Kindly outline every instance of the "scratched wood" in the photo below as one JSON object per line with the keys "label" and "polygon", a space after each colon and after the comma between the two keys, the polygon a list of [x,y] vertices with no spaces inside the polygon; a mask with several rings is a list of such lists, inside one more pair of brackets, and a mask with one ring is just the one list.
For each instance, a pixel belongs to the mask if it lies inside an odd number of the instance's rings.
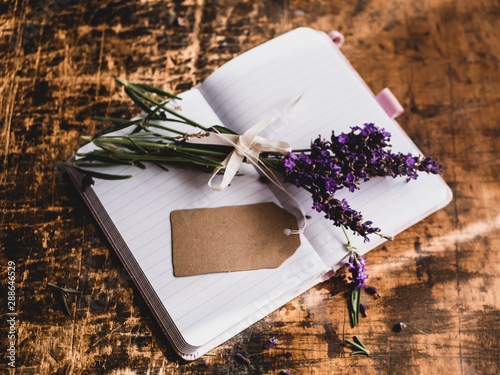
{"label": "scratched wood", "polygon": [[[500,259],[499,102],[500,6],[497,1],[384,0],[332,1],[166,1],[96,0],[79,2],[67,0],[19,1],[0,1],[1,224],[0,233],[2,286],[7,284],[7,261],[16,262],[17,334],[16,368],[8,370],[8,374],[275,374],[284,368],[292,374],[494,374],[500,373],[500,278],[498,274]],[[53,162],[69,157],[81,144],[80,136],[96,132],[101,126],[88,118],[94,115],[128,116],[137,113],[114,83],[114,76],[154,84],[179,92],[189,89],[226,61],[264,41],[299,26],[308,26],[324,31],[339,30],[347,37],[343,52],[375,92],[389,86],[407,110],[398,121],[424,152],[440,158],[446,167],[444,177],[454,192],[454,202],[369,255],[370,284],[378,286],[383,298],[362,295],[369,313],[354,330],[349,325],[343,284],[336,278],[318,285],[214,350],[206,366],[178,358],[85,205],[66,178],[59,179]],[[68,298],[71,316],[66,316],[56,295],[46,288],[47,281],[83,291],[83,296]],[[350,356],[342,342],[357,334],[373,353],[370,357]],[[1,353],[5,353],[7,342],[6,289],[2,289]],[[279,339],[280,345],[266,351],[262,346],[271,335]],[[234,360],[235,353],[245,354],[252,362],[249,366]],[[402,320],[408,327],[398,334],[391,328]],[[2,354],[2,370],[8,366]]]}

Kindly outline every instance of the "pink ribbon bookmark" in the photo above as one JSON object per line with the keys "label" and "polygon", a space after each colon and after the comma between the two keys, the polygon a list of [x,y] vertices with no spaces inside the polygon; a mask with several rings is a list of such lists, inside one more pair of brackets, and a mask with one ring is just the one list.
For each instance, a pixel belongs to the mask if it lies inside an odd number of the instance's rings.
{"label": "pink ribbon bookmark", "polygon": [[375,98],[378,103],[390,118],[394,119],[400,115],[405,111],[397,99],[394,95],[388,88],[384,88],[379,94],[377,94]]}

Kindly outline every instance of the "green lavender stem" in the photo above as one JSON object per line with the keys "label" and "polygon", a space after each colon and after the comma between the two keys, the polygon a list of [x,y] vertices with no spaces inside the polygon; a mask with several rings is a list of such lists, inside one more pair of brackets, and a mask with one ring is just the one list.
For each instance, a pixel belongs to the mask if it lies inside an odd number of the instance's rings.
{"label": "green lavender stem", "polygon": [[345,228],[344,225],[341,225],[341,227],[345,236],[347,241],[347,245],[346,245],[350,255],[352,255],[353,251],[354,253],[356,249],[357,248],[353,246],[349,238]]}
{"label": "green lavender stem", "polygon": [[360,299],[361,290],[359,289],[354,288],[351,292],[350,301],[350,312],[351,326],[354,328],[359,322]]}

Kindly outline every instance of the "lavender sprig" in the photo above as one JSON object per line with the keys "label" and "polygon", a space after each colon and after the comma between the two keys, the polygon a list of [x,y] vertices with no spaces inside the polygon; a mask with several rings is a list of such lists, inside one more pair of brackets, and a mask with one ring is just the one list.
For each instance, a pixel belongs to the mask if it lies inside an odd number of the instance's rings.
{"label": "lavender sprig", "polygon": [[429,157],[423,158],[415,157],[410,154],[394,153],[389,150],[390,133],[377,127],[369,122],[362,127],[356,126],[352,127],[350,133],[342,133],[338,136],[333,133],[329,141],[319,137],[312,142],[310,150],[306,150],[299,153],[291,152],[282,159],[281,171],[287,181],[306,189],[311,193],[313,200],[312,208],[325,214],[325,218],[332,220],[335,226],[343,226],[364,237],[365,242],[369,241],[368,234],[375,234],[384,237],[380,232],[380,228],[373,227],[371,221],[364,221],[361,213],[351,208],[345,199],[339,200],[334,197],[336,192],[347,188],[351,193],[359,188],[360,182],[376,177],[394,177],[405,176],[409,180],[418,178],[418,172],[425,172],[435,174],[440,174],[442,169],[437,160]]}

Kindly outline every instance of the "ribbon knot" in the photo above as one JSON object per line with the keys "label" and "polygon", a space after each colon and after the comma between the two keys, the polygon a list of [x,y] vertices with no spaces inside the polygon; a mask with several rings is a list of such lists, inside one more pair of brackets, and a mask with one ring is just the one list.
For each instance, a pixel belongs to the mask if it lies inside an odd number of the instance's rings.
{"label": "ribbon knot", "polygon": [[[201,144],[233,146],[234,149],[221,163],[224,167],[214,169],[211,177],[208,182],[209,187],[216,191],[220,191],[226,188],[235,176],[239,167],[246,157],[247,162],[252,164],[275,185],[291,198],[295,201],[302,215],[303,223],[301,229],[297,230],[285,229],[285,235],[304,233],[305,225],[305,214],[299,201],[289,193],[286,190],[276,176],[259,158],[260,152],[278,152],[286,156],[291,150],[290,146],[287,142],[266,139],[258,135],[261,131],[296,105],[302,96],[301,96],[288,107],[278,113],[274,113],[267,116],[251,127],[241,135],[229,134],[224,134],[219,132],[215,129],[216,133],[209,133],[210,137],[194,137],[185,139],[188,143]],[[212,181],[222,168],[225,170],[220,184],[213,186]]]}
{"label": "ribbon knot", "polygon": [[240,156],[244,157],[252,151],[251,146],[247,146],[244,141],[242,136],[239,136],[236,144],[237,144],[238,147],[235,148],[234,152]]}
{"label": "ribbon knot", "polygon": [[[262,130],[291,109],[298,103],[302,96],[286,108],[279,112],[270,114],[251,127],[241,135],[225,134],[217,132],[213,133],[209,133],[211,137],[194,137],[186,139],[187,143],[234,146],[234,150],[220,163],[225,167],[215,169],[208,183],[213,190],[220,191],[226,188],[230,183],[236,174],[239,167],[246,157],[247,162],[256,166],[260,163],[259,156],[261,152],[278,152],[286,156],[291,150],[290,146],[287,142],[266,139],[258,135]],[[220,184],[213,186],[212,181],[222,168],[225,170]],[[265,165],[262,166],[267,169]]]}

